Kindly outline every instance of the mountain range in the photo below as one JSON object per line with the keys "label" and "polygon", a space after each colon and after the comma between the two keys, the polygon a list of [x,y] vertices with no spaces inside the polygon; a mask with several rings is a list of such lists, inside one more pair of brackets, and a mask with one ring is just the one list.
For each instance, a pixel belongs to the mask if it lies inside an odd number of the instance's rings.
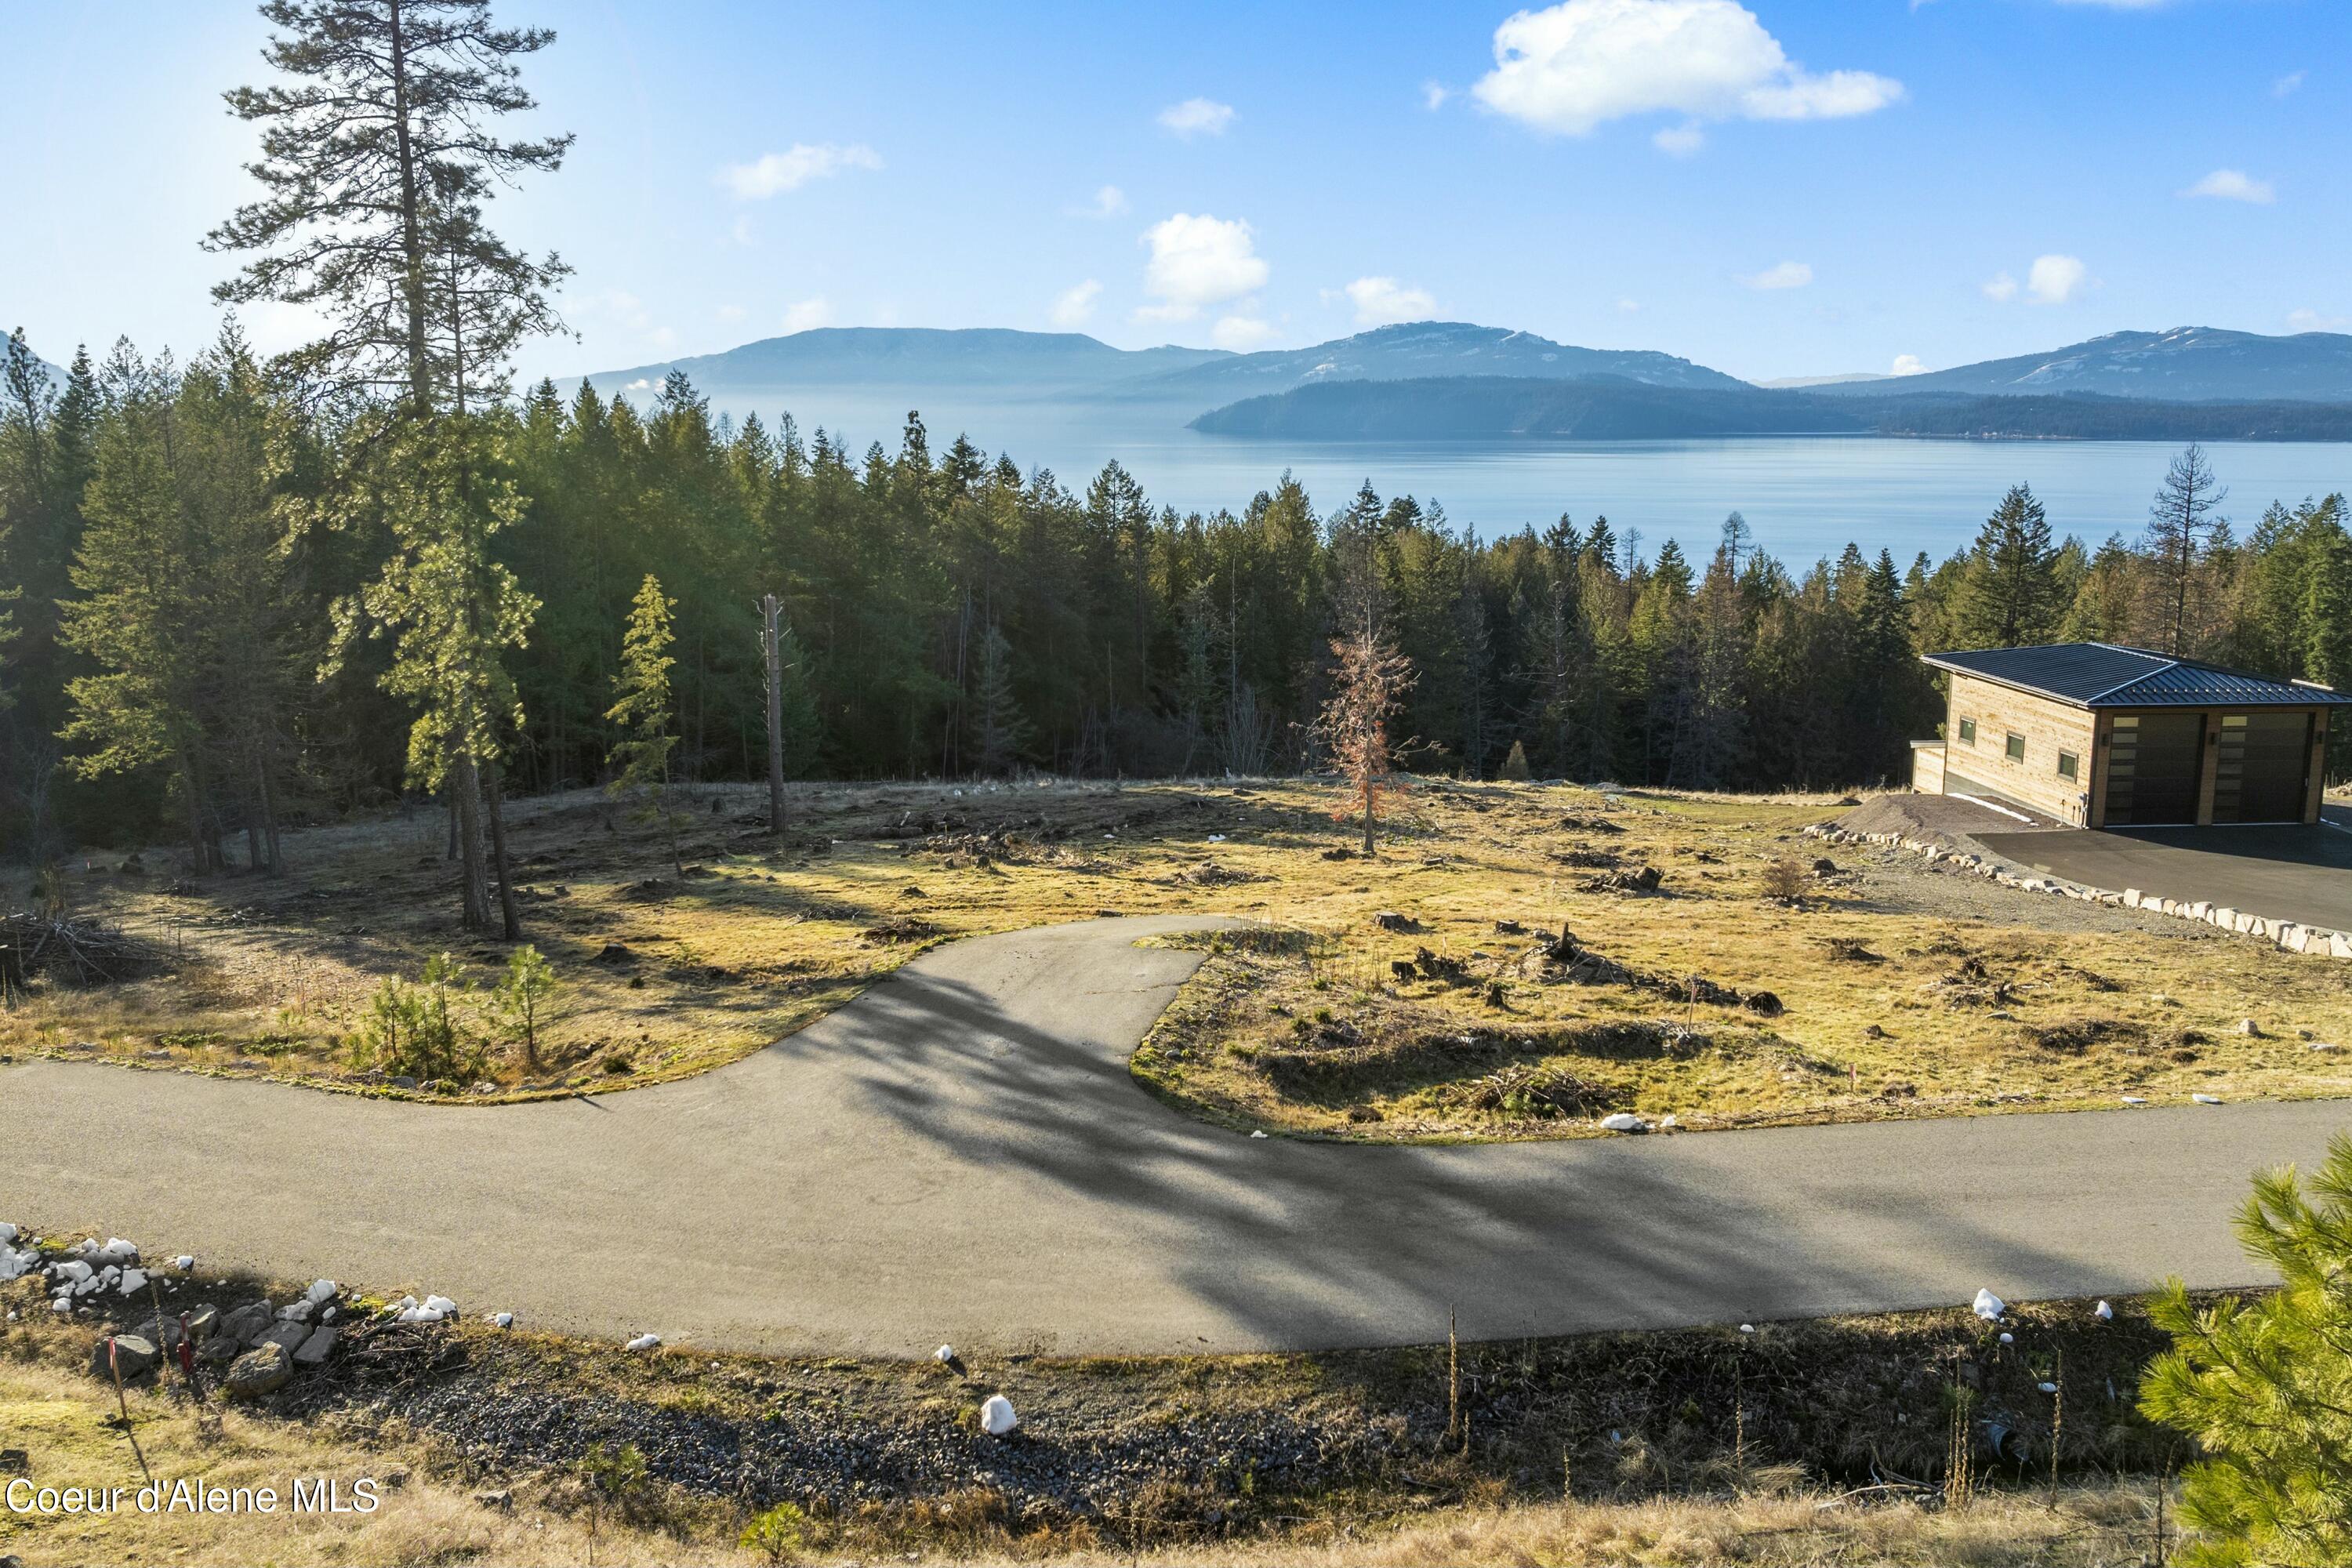
{"label": "mountain range", "polygon": [[1421,322],[1381,327],[1305,349],[1242,353],[1175,347],[1119,350],[1084,334],[1029,332],[1002,329],[824,328],[757,342],[719,353],[594,374],[587,379],[602,388],[648,392],[674,369],[685,371],[701,394],[722,399],[794,387],[992,387],[1027,397],[1103,396],[1189,404],[1192,412],[1244,397],[1328,381],[1392,380],[1462,374],[1570,380],[1601,374],[1650,384],[1730,389],[1747,383],[1661,352],[1582,349],[1525,332],[1461,323]]}
{"label": "mountain range", "polygon": [[2078,394],[2009,395],[1910,392],[1911,377],[1893,378],[1870,388],[1838,383],[1802,389],[1664,387],[1610,378],[1551,381],[1504,377],[1448,377],[1412,381],[1325,383],[1244,400],[1196,416],[1191,427],[1209,434],[1299,440],[1501,440],[1526,438],[1624,441],[1772,435],[2275,441],[2352,439],[2352,405],[2295,400],[2194,402]]}
{"label": "mountain range", "polygon": [[1630,439],[1735,433],[1930,433],[2137,438],[2338,439],[2352,399],[2352,335],[2315,332],[2277,337],[2201,327],[2116,332],[2052,351],[1897,377],[1858,374],[1790,378],[1760,386],[1663,352],[1578,348],[1530,333],[1458,322],[1424,321],[1381,327],[1307,348],[1246,353],[1174,346],[1122,351],[1087,335],[982,329],[825,328],[753,342],[722,353],[595,374],[600,387],[643,397],[676,369],[719,405],[823,404],[830,397],[889,395],[903,408],[934,396],[1057,404],[1158,427],[1325,439],[1498,438],[1519,435]]}
{"label": "mountain range", "polygon": [[[2352,336],[2317,331],[2276,337],[2205,327],[2182,327],[2161,332],[2118,331],[2047,353],[1990,361],[1897,378],[1906,393],[1953,393],[1985,395],[2091,394],[2179,401],[2292,400],[2352,403]],[[1881,392],[1885,383],[1839,380],[1815,388],[1832,396]]]}

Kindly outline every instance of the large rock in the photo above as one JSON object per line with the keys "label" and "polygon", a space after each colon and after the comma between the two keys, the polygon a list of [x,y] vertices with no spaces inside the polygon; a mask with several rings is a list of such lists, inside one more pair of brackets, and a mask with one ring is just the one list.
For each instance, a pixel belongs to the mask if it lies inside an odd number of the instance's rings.
{"label": "large rock", "polygon": [[285,1385],[295,1374],[292,1355],[281,1345],[269,1342],[239,1356],[229,1367],[223,1386],[230,1396],[239,1398],[257,1398],[274,1392]]}
{"label": "large rock", "polygon": [[245,1304],[230,1310],[221,1320],[217,1331],[224,1337],[241,1345],[254,1345],[269,1330],[274,1320],[274,1312],[268,1301],[257,1301]]}
{"label": "large rock", "polygon": [[161,1319],[151,1318],[139,1324],[133,1332],[161,1347],[166,1352],[175,1352],[184,1336],[176,1318],[165,1317]]}
{"label": "large rock", "polygon": [[299,1348],[293,1352],[293,1360],[298,1366],[311,1367],[322,1364],[331,1353],[340,1337],[340,1331],[331,1327],[320,1327],[312,1331]]}
{"label": "large rock", "polygon": [[112,1382],[118,1371],[123,1381],[128,1382],[152,1372],[161,1363],[161,1353],[153,1341],[137,1334],[125,1333],[112,1336],[113,1363],[110,1368],[109,1339],[103,1335],[94,1343],[90,1367],[91,1375],[104,1382]]}
{"label": "large rock", "polygon": [[258,1341],[255,1348],[275,1345],[283,1349],[290,1355],[309,1339],[314,1331],[308,1323],[290,1321],[282,1321],[272,1325]]}

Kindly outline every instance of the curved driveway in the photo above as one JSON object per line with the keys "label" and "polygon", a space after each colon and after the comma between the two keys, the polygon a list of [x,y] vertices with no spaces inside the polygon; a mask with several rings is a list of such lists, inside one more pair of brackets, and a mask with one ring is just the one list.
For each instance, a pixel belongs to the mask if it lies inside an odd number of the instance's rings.
{"label": "curved driveway", "polygon": [[1974,1119],[1507,1145],[1391,1148],[1242,1137],[1190,1120],[1149,1099],[1129,1078],[1126,1057],[1198,956],[1130,945],[1138,936],[1203,923],[1176,917],[1084,922],[962,942],[923,957],[846,1007],[755,1056],[699,1078],[596,1099],[479,1109],[373,1100],[255,1082],[47,1062],[0,1068],[0,1216],[118,1233],[226,1267],[449,1293],[470,1312],[514,1310],[525,1325],[746,1350],[919,1356],[942,1341],[989,1352],[1167,1352],[1423,1342],[1444,1337],[1449,1308],[1472,1339],[1963,1303],[1982,1284],[2011,1299],[2138,1290],[2174,1271],[2202,1286],[2251,1281],[2227,1224],[2253,1169],[2287,1159],[2315,1163],[2348,1110],[2327,1102]]}

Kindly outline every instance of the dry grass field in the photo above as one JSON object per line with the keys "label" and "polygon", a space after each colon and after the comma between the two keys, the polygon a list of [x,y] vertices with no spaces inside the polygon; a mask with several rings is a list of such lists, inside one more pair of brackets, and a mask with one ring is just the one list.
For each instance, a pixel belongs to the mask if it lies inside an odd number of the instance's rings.
{"label": "dry grass field", "polygon": [[627,806],[590,792],[519,804],[511,833],[527,936],[553,963],[560,987],[537,1063],[490,1033],[481,994],[458,997],[457,1015],[485,1044],[478,1075],[404,1091],[370,1069],[364,1020],[375,987],[450,950],[478,987],[496,980],[507,950],[460,935],[437,813],[313,829],[290,837],[289,876],[184,879],[168,848],[75,864],[63,889],[69,915],[115,923],[163,956],[148,978],[86,990],[39,982],[0,1012],[0,1051],[278,1078],[362,1093],[443,1092],[471,1100],[623,1088],[709,1069],[804,1025],[939,941],[1105,913],[1229,913],[1258,927],[1209,939],[1205,966],[1137,1058],[1139,1079],[1168,1100],[1230,1123],[1340,1138],[1440,1139],[1577,1135],[1619,1110],[1685,1129],[2175,1100],[2352,1093],[2352,988],[2346,968],[2171,921],[2029,895],[1885,854],[1843,851],[1828,871],[1801,827],[1838,815],[1835,797],[1683,796],[1537,784],[1424,783],[1402,797],[1376,858],[1361,858],[1329,785],[1289,781],[1239,784],[795,786],[783,840],[762,831],[763,791],[719,786],[694,793],[683,876]]}

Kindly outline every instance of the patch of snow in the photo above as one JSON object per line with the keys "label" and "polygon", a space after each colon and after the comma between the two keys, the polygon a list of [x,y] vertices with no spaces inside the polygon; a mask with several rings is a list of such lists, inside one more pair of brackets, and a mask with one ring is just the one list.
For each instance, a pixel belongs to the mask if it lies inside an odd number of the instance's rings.
{"label": "patch of snow", "polygon": [[992,1394],[985,1401],[982,1408],[981,1422],[983,1430],[991,1436],[1001,1436],[1010,1434],[1018,1425],[1018,1418],[1010,1402],[1003,1394]]}
{"label": "patch of snow", "polygon": [[1999,1321],[2005,1313],[2006,1304],[1988,1289],[1980,1288],[1974,1299],[1971,1309],[1978,1317],[1989,1321]]}

